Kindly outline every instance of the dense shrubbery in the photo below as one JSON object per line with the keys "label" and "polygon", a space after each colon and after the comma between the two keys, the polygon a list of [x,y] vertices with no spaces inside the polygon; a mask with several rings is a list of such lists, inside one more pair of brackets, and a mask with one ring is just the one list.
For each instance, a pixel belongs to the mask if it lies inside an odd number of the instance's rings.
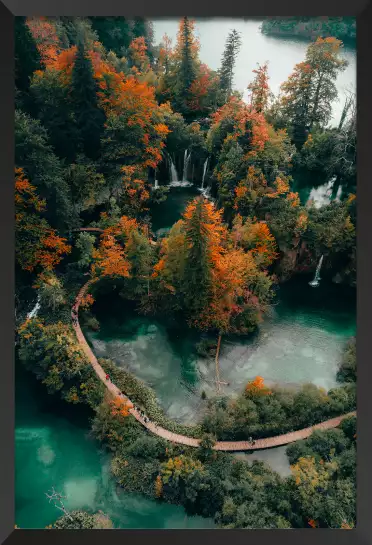
{"label": "dense shrubbery", "polygon": [[218,398],[209,401],[207,413],[203,420],[202,426],[205,431],[212,433],[221,440],[242,440],[251,437],[255,438],[272,436],[307,427],[338,415],[354,410],[356,405],[356,392],[355,383],[332,389],[327,393],[314,385],[309,384],[303,386],[296,392],[288,390],[274,388],[264,395],[257,393],[248,396],[246,392],[233,401],[228,398]]}
{"label": "dense shrubbery", "polygon": [[75,334],[70,326],[60,322],[55,324],[47,325],[37,319],[33,319],[24,323],[19,330],[19,356],[27,368],[31,370],[46,386],[50,394],[60,392],[62,397],[68,401],[74,403],[84,402],[94,408],[102,401],[104,393],[104,387],[100,382],[78,343]]}
{"label": "dense shrubbery", "polygon": [[298,442],[288,447],[287,451],[291,464],[293,474],[288,483],[290,491],[293,511],[296,511],[296,516],[310,522],[313,527],[354,528],[356,520],[356,417],[351,417],[343,421],[338,429],[314,432],[307,440]]}

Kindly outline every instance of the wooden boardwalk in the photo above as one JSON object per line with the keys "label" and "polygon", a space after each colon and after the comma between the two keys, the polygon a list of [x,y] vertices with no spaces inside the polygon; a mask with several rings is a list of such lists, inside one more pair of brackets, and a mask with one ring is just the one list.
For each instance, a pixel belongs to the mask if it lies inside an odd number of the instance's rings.
{"label": "wooden boardwalk", "polygon": [[[259,439],[255,441],[254,445],[247,441],[217,441],[213,449],[223,451],[242,451],[264,449],[275,447],[291,443],[309,437],[314,430],[319,429],[329,429],[337,427],[343,419],[357,414],[354,411],[323,422],[307,428],[281,435],[263,439]],[[78,319],[73,325],[79,343],[97,375],[113,398],[119,396],[130,402],[130,399],[122,393],[116,385],[110,380],[106,380],[106,374],[88,344],[83,334]],[[201,440],[174,433],[159,426],[155,423],[149,420],[146,423],[141,415],[135,408],[131,408],[130,412],[136,419],[139,422],[151,432],[171,442],[193,447],[198,447]],[[81,289],[76,299],[73,309],[78,313],[81,300],[94,280],[89,280]]]}

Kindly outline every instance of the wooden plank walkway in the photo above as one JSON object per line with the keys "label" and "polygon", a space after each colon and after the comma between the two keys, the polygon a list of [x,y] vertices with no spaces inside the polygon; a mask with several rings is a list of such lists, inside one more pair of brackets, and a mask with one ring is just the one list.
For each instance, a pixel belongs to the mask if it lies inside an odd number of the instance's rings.
{"label": "wooden plank walkway", "polygon": [[[337,427],[343,419],[356,415],[356,411],[354,411],[323,422],[307,428],[281,435],[263,439],[259,439],[255,441],[254,445],[247,441],[218,441],[213,448],[220,451],[242,451],[264,449],[275,447],[291,443],[309,437],[314,430],[319,429],[329,429]],[[97,375],[113,398],[119,396],[132,403],[111,380],[106,380],[106,374],[88,344],[81,329],[78,319],[73,325],[79,343]],[[175,443],[198,448],[200,440],[171,432],[157,425],[156,423],[149,420],[146,422],[137,409],[131,407],[130,412],[136,419],[139,422],[151,432],[158,436]],[[72,310],[75,310],[77,317],[81,300],[86,293],[89,287],[96,280],[89,280],[80,290]]]}

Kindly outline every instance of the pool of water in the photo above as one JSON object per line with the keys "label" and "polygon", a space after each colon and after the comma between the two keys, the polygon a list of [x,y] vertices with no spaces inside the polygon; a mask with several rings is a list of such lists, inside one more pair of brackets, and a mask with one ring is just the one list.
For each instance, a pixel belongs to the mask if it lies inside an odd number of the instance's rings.
{"label": "pool of water", "polygon": [[65,503],[68,510],[85,509],[95,512],[101,510],[111,518],[115,528],[167,529],[210,528],[214,527],[213,520],[200,517],[188,517],[182,507],[153,501],[140,495],[128,493],[117,487],[110,475],[110,456],[100,449],[100,445],[89,436],[89,422],[90,413],[78,406],[71,406],[47,394],[45,388],[17,362],[16,371],[15,484],[16,499],[15,508],[15,523],[22,528],[42,528],[54,522],[61,514],[48,500],[45,495],[52,488],[66,496]]}
{"label": "pool of water", "polygon": [[[271,316],[263,322],[256,333],[245,337],[229,337],[223,339],[220,357],[220,378],[230,384],[223,386],[224,393],[234,396],[243,389],[247,382],[258,375],[263,377],[268,385],[276,384],[294,386],[310,382],[328,390],[336,385],[336,373],[345,343],[355,332],[355,292],[351,289],[332,284],[322,280],[318,288],[311,288],[308,283],[311,277],[301,276],[279,288]],[[199,357],[196,352],[195,345],[199,338],[198,333],[183,326],[169,327],[160,321],[138,315],[116,295],[97,301],[94,308],[101,327],[99,332],[85,331],[86,335],[97,356],[112,359],[119,366],[132,372],[154,389],[161,405],[170,417],[183,422],[195,422],[200,418],[205,404],[200,397],[203,390],[210,396],[215,392],[215,370],[214,361]]]}
{"label": "pool of water", "polygon": [[166,235],[172,226],[180,219],[182,214],[186,207],[187,203],[200,194],[196,186],[193,185],[189,187],[171,187],[167,197],[167,200],[154,206],[151,211],[152,230],[157,236]]}

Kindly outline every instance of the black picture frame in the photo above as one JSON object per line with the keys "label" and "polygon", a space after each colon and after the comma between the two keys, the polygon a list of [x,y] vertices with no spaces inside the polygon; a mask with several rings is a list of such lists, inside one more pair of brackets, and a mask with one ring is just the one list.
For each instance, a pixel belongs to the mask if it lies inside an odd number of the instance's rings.
{"label": "black picture frame", "polygon": [[313,543],[330,545],[334,543],[340,545],[352,543],[367,545],[372,542],[372,521],[370,516],[372,500],[372,479],[368,461],[371,450],[370,424],[372,420],[371,401],[372,367],[369,363],[370,340],[372,333],[371,288],[372,253],[371,249],[372,227],[370,204],[372,200],[372,182],[370,174],[370,133],[372,126],[372,116],[370,79],[372,63],[372,4],[365,0],[316,0],[300,6],[298,0],[268,0],[252,5],[239,0],[209,4],[207,0],[188,0],[187,13],[199,17],[297,15],[317,16],[321,14],[357,16],[357,119],[358,153],[357,208],[357,348],[358,373],[357,392],[358,396],[357,507],[357,527],[349,531],[331,529],[303,530],[129,530],[112,530],[104,534],[99,530],[74,531],[70,530],[14,530],[14,523],[14,207],[14,70],[13,31],[14,15],[116,15],[158,17],[178,17],[184,6],[167,0],[145,1],[128,5],[119,0],[62,0],[3,0],[0,4],[0,106],[1,114],[0,177],[0,224],[2,261],[0,269],[1,281],[0,327],[2,356],[0,376],[0,440],[2,445],[0,451],[0,543],[15,544],[85,543],[91,545],[104,541],[108,545],[121,544],[127,541],[138,544],[151,542],[176,545],[210,542],[219,545],[229,540],[237,544],[250,542],[303,545]]}

